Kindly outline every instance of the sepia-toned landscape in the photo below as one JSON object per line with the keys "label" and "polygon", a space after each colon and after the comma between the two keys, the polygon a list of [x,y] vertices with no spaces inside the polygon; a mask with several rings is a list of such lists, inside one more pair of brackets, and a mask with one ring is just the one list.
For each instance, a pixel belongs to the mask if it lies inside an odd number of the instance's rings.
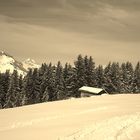
{"label": "sepia-toned landscape", "polygon": [[140,0],[0,0],[0,139],[4,140],[94,140],[140,140]]}

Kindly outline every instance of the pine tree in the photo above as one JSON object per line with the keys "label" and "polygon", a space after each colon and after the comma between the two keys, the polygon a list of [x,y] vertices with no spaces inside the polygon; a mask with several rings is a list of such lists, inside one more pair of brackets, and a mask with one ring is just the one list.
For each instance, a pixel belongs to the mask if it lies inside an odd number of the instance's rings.
{"label": "pine tree", "polygon": [[1,108],[3,108],[6,103],[6,95],[8,91],[10,80],[10,75],[8,70],[4,73],[0,73],[0,103],[1,101],[0,105],[1,103]]}
{"label": "pine tree", "polygon": [[21,94],[19,88],[19,79],[17,70],[14,70],[10,80],[10,83],[8,91],[6,95],[6,101],[5,108],[20,106],[21,105],[20,102],[21,104],[20,98],[21,100]]}
{"label": "pine tree", "polygon": [[84,73],[85,79],[84,77],[85,81],[86,84],[85,85],[93,87],[96,87],[97,85],[96,77],[95,70],[95,62],[93,62],[93,59],[90,55],[89,59],[86,55],[84,59],[84,63],[85,75]]}
{"label": "pine tree", "polygon": [[27,74],[24,78],[23,85],[22,93],[24,97],[22,101],[23,106],[24,105],[28,105],[33,103],[32,99],[33,89],[33,81],[32,77],[33,73],[32,69],[29,69],[29,70]]}
{"label": "pine tree", "polygon": [[0,109],[4,108],[3,107],[3,98],[4,92],[3,87],[0,83]]}
{"label": "pine tree", "polygon": [[40,103],[40,98],[41,88],[40,84],[41,86],[41,80],[39,76],[39,72],[37,68],[36,67],[33,71],[32,80],[33,78],[33,85],[32,89],[33,87],[32,98],[32,103],[36,104],[34,103]]}
{"label": "pine tree", "polygon": [[104,71],[102,65],[99,65],[96,69],[96,77],[97,87],[100,88],[104,88]]}
{"label": "pine tree", "polygon": [[134,72],[133,68],[132,63],[128,62],[126,63],[127,75],[127,89],[128,93],[133,93],[133,84]]}
{"label": "pine tree", "polygon": [[74,76],[73,78],[74,74],[73,73],[73,68],[70,64],[66,63],[63,71],[63,75],[64,83],[63,81],[64,91],[66,98],[72,97],[73,95],[73,90],[74,84],[73,80]]}
{"label": "pine tree", "polygon": [[132,93],[133,91],[133,83],[134,79],[133,81],[134,75],[134,73],[132,64],[129,62],[125,62],[127,63],[123,63],[121,67],[121,72],[122,70],[121,74],[122,78],[120,79],[122,79],[121,84],[121,92],[126,93]]}
{"label": "pine tree", "polygon": [[49,101],[53,101],[57,100],[56,88],[55,79],[55,66],[51,66],[53,67],[50,67],[49,77],[47,78],[49,78],[48,83],[48,87],[47,88],[49,95]]}
{"label": "pine tree", "polygon": [[113,92],[112,91],[112,87],[111,74],[111,62],[109,62],[109,64],[105,67],[104,72],[104,89],[109,93]]}
{"label": "pine tree", "polygon": [[89,60],[87,55],[85,56],[83,62],[84,60],[83,64],[84,62],[83,66],[84,64],[84,74],[85,86],[88,86],[90,84],[89,80],[93,78],[91,78],[89,77],[90,73],[89,72]]}
{"label": "pine tree", "polygon": [[56,91],[55,82],[55,67],[50,63],[47,68],[43,76],[43,77],[41,85],[41,101],[44,102],[49,101],[53,101],[57,99]]}
{"label": "pine tree", "polygon": [[5,98],[4,98],[6,93],[4,91],[4,85],[3,87],[4,83],[3,85],[4,81],[4,77],[3,79],[4,75],[3,77],[4,74],[0,73],[0,109],[3,108],[3,107],[5,103]]}
{"label": "pine tree", "polygon": [[119,63],[114,63],[116,62],[112,63],[110,71],[110,77],[112,88],[112,92],[116,93],[120,93],[120,89],[121,85],[119,84],[121,84],[120,77],[120,70]]}
{"label": "pine tree", "polygon": [[19,77],[19,91],[22,92],[23,86],[23,76],[21,74]]}
{"label": "pine tree", "polygon": [[7,93],[8,92],[8,88],[10,83],[10,74],[9,70],[5,70],[7,71],[4,73],[4,82],[3,80],[4,92]]}
{"label": "pine tree", "polygon": [[26,104],[31,104],[40,103],[40,98],[41,88],[40,84],[41,86],[41,80],[39,76],[39,72],[37,68],[33,69],[35,70],[30,69],[26,77],[25,78],[24,83],[23,90],[22,92],[24,96],[25,94],[24,100],[26,101],[22,101]]}
{"label": "pine tree", "polygon": [[75,61],[74,65],[75,63],[75,72],[74,70],[75,74],[75,76],[74,83],[75,81],[74,93],[76,97],[80,97],[80,92],[78,91],[80,87],[84,86],[85,84],[86,86],[85,73],[85,69],[84,60],[82,56],[83,55],[79,55],[77,59],[77,61]]}
{"label": "pine tree", "polygon": [[133,92],[136,93],[140,93],[140,62],[138,62],[135,68],[134,74],[133,85]]}
{"label": "pine tree", "polygon": [[48,87],[46,87],[46,88],[43,95],[41,99],[41,102],[45,102],[49,101],[49,94]]}
{"label": "pine tree", "polygon": [[126,70],[126,64],[124,63],[123,62],[121,66],[120,78],[121,82],[120,85],[121,85],[120,90],[121,93],[126,93],[127,92],[126,89],[126,83],[127,85],[126,80],[127,75]]}
{"label": "pine tree", "polygon": [[63,68],[60,62],[61,61],[59,61],[56,68],[55,75],[55,82],[56,92],[57,100],[60,100],[66,98],[64,91],[64,87],[63,82],[64,82],[63,75]]}

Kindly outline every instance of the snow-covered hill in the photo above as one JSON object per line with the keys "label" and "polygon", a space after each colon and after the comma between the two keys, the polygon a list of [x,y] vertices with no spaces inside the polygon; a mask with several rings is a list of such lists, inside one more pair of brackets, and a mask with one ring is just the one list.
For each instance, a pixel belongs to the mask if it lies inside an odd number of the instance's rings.
{"label": "snow-covered hill", "polygon": [[29,67],[30,68],[39,68],[39,65],[35,64],[35,61],[30,59],[28,59],[22,63],[22,62],[17,61],[14,57],[2,51],[0,51],[0,72],[2,72],[2,73],[6,71],[6,70],[10,70],[11,74],[12,73],[14,69],[18,71],[19,74],[25,75],[27,72]]}
{"label": "snow-covered hill", "polygon": [[133,95],[125,94],[123,95],[114,95],[98,96],[89,98],[73,99],[63,101],[59,101],[39,104],[27,106],[11,109],[0,110],[0,138],[3,140],[28,140],[26,139],[35,140],[139,140],[140,138],[140,95],[138,94]]}

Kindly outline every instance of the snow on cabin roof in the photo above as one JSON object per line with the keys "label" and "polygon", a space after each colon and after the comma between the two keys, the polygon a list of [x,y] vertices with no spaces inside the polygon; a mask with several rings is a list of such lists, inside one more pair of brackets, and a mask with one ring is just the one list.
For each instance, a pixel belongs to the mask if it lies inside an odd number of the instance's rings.
{"label": "snow on cabin roof", "polygon": [[79,91],[83,91],[97,94],[101,92],[102,91],[104,90],[100,88],[89,87],[85,86],[84,86],[80,88],[79,87]]}

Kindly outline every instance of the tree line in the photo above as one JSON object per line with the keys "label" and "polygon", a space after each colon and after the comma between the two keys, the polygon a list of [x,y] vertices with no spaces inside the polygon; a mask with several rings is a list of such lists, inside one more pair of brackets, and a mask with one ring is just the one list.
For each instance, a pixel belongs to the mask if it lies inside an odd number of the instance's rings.
{"label": "tree line", "polygon": [[138,62],[134,68],[131,62],[122,63],[121,65],[117,62],[112,62],[114,63],[109,62],[107,66],[103,67],[102,65],[96,66],[94,61],[92,57],[85,56],[79,55],[73,65],[66,63],[63,67],[60,61],[56,65],[52,65],[52,63],[47,64],[45,63],[38,69],[30,69],[25,77],[21,76],[15,69],[11,75],[8,70],[4,73],[0,73],[0,108],[9,108],[26,105],[39,103],[66,99],[72,97],[80,97],[80,93],[78,89],[83,86],[89,86],[93,87],[104,88],[107,92],[111,94],[128,93],[140,93],[140,62]]}

